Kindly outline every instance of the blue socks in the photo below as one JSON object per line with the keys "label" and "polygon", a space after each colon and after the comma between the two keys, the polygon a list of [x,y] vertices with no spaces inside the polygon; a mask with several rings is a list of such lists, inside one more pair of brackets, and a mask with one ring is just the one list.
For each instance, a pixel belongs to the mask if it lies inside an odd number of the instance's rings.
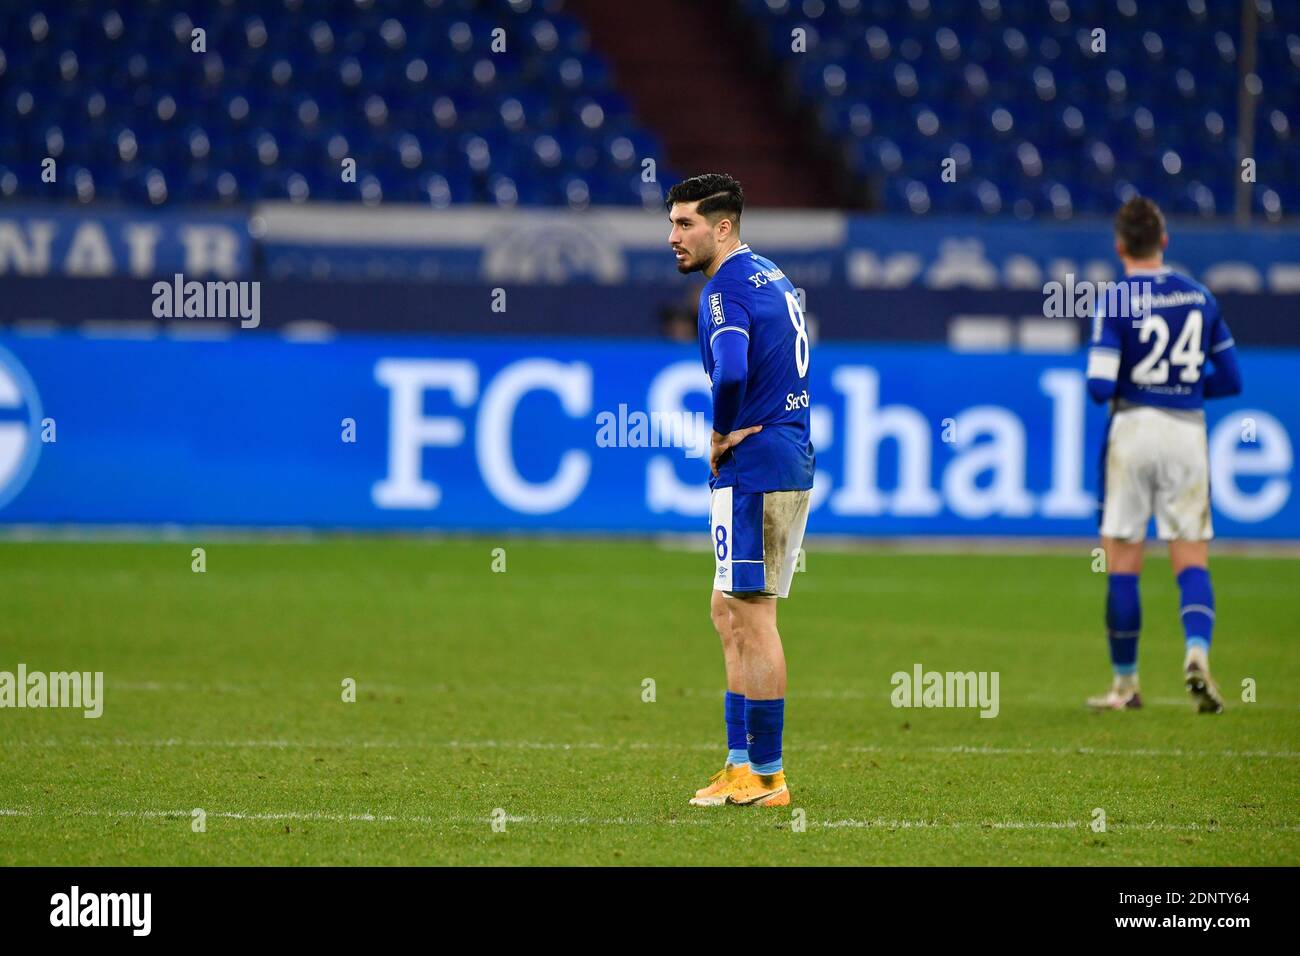
{"label": "blue socks", "polygon": [[724,703],[724,715],[727,729],[728,749],[727,763],[735,765],[749,763],[753,772],[768,775],[782,771],[782,740],[784,709],[784,699],[766,700],[749,700],[744,695],[726,691]]}
{"label": "blue socks", "polygon": [[1141,621],[1141,613],[1137,575],[1127,574],[1109,574],[1108,579],[1108,589],[1106,609],[1106,623],[1112,663],[1115,674],[1119,676],[1133,675],[1137,669],[1137,647]]}
{"label": "blue socks", "polygon": [[[1137,575],[1111,573],[1108,577],[1106,620],[1112,665],[1117,676],[1134,675],[1137,667],[1137,645],[1141,622],[1141,613]],[[1208,568],[1188,567],[1176,576],[1180,592],[1180,607],[1187,651],[1207,654],[1211,643],[1215,616],[1213,591]]]}
{"label": "blue socks", "polygon": [[754,773],[766,775],[774,774],[782,770],[782,742],[784,698],[769,700],[745,699],[745,724],[748,735],[748,753],[751,769]]}
{"label": "blue socks", "polygon": [[746,702],[744,695],[734,693],[728,690],[725,695],[724,708],[724,717],[726,725],[729,752],[727,762],[735,765],[746,764],[749,760],[747,751],[745,718]]}
{"label": "blue socks", "polygon": [[1184,569],[1177,577],[1181,598],[1181,615],[1187,651],[1197,647],[1207,654],[1210,646],[1215,616],[1213,592],[1208,568],[1190,567]]}

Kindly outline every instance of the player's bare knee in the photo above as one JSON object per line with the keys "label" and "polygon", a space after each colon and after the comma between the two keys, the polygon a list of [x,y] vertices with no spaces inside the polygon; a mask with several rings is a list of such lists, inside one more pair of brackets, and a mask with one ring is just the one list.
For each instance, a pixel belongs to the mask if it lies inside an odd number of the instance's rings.
{"label": "player's bare knee", "polygon": [[1112,538],[1103,538],[1103,543],[1106,553],[1108,572],[1112,574],[1140,574],[1143,561],[1143,545],[1141,541],[1133,542]]}
{"label": "player's bare knee", "polygon": [[725,617],[720,618],[716,613],[713,617],[713,622],[714,628],[725,648],[734,645],[736,640],[735,635],[735,630],[731,621]]}
{"label": "player's bare knee", "polygon": [[746,639],[750,631],[745,621],[737,617],[733,616],[730,629],[730,639],[733,645],[738,648],[743,648]]}
{"label": "player's bare knee", "polygon": [[1176,540],[1169,541],[1169,554],[1172,573],[1176,576],[1188,568],[1208,568],[1208,543],[1204,541],[1182,540]]}
{"label": "player's bare knee", "polygon": [[715,630],[724,643],[728,642],[732,626],[730,609],[726,606],[725,601],[718,599],[721,597],[720,592],[715,592],[710,604],[710,617]]}
{"label": "player's bare knee", "polygon": [[771,618],[771,610],[768,600],[759,595],[734,595],[728,602],[731,612],[733,634],[739,632],[738,640],[742,642],[761,632]]}

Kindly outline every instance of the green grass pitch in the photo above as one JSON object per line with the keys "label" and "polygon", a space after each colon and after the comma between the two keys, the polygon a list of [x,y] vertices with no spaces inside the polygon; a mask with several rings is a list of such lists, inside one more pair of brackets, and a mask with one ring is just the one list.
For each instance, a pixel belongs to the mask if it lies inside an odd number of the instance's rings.
{"label": "green grass pitch", "polygon": [[[1177,595],[1164,560],[1152,558],[1143,579],[1142,712],[1089,714],[1081,703],[1110,677],[1100,619],[1105,585],[1087,554],[977,555],[810,551],[779,620],[791,671],[784,756],[794,802],[787,809],[691,808],[685,802],[723,759],[721,654],[707,615],[711,555],[641,542],[333,537],[302,542],[0,543],[0,671],[104,671],[105,711],[97,721],[67,709],[0,709],[0,864],[720,864],[1297,865],[1300,857],[1300,657],[1296,560],[1224,557],[1212,562],[1219,614],[1212,664],[1229,706],[1221,717],[1194,715],[1182,687]],[[999,672],[1000,714],[983,720],[974,709],[901,709],[890,706],[891,674],[921,664],[928,670]],[[206,572],[191,571],[192,546],[206,547]],[[1256,702],[1241,701],[1244,678],[1256,681]],[[492,571],[495,547],[505,548],[506,572]],[[356,680],[356,702],[343,701],[344,679]],[[1096,807],[1105,812],[1105,832],[1092,828]]]}

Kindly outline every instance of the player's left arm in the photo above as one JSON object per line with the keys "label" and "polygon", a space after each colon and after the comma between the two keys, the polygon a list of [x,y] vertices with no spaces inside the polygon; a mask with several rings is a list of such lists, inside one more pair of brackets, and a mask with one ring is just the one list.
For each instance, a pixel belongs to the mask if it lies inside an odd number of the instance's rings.
{"label": "player's left arm", "polygon": [[1100,404],[1112,398],[1116,392],[1118,375],[1121,363],[1122,340],[1113,317],[1107,316],[1100,307],[1093,319],[1087,370],[1087,387],[1093,401]]}
{"label": "player's left arm", "polygon": [[1203,393],[1205,398],[1229,397],[1242,393],[1243,382],[1233,338],[1218,308],[1217,303],[1213,303],[1214,317],[1211,327],[1208,354],[1213,370],[1204,378]]}

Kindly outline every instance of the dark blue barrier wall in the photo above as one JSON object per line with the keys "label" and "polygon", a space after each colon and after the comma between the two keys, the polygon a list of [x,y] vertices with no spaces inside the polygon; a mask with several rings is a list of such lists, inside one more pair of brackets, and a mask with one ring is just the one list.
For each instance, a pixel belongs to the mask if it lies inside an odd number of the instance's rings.
{"label": "dark blue barrier wall", "polygon": [[[323,322],[341,331],[490,336],[578,335],[591,337],[654,336],[660,329],[660,311],[669,305],[694,309],[701,281],[680,277],[662,282],[610,287],[585,283],[568,286],[504,285],[506,311],[492,311],[495,286],[485,284],[355,281],[315,282],[301,279],[262,281],[260,331],[271,332],[302,321]],[[840,283],[806,289],[807,311],[821,339],[920,342],[947,342],[949,320],[958,315],[1000,316],[1012,320],[1043,314],[1045,296],[1039,292],[954,289],[856,289]],[[154,280],[0,278],[0,324],[42,318],[75,328],[87,320],[153,321]],[[1300,346],[1300,295],[1227,293],[1217,297],[1238,342],[1248,346]],[[1076,320],[1082,330],[1087,320]]]}
{"label": "dark blue barrier wall", "polygon": [[[634,412],[706,412],[708,395],[696,348],[653,342],[342,339],[326,344],[299,344],[241,332],[226,342],[90,340],[70,335],[0,338],[0,519],[7,522],[164,523],[468,529],[703,530],[707,505],[705,464],[682,447],[628,447],[652,436],[635,431]],[[825,346],[814,349],[811,378],[818,471],[811,533],[1077,535],[1093,534],[1097,451],[1105,416],[1086,402],[1081,356],[957,356],[939,347]],[[1220,536],[1300,539],[1300,509],[1292,489],[1293,447],[1300,430],[1300,404],[1294,399],[1300,352],[1245,352],[1246,395],[1209,406],[1216,521]]]}

